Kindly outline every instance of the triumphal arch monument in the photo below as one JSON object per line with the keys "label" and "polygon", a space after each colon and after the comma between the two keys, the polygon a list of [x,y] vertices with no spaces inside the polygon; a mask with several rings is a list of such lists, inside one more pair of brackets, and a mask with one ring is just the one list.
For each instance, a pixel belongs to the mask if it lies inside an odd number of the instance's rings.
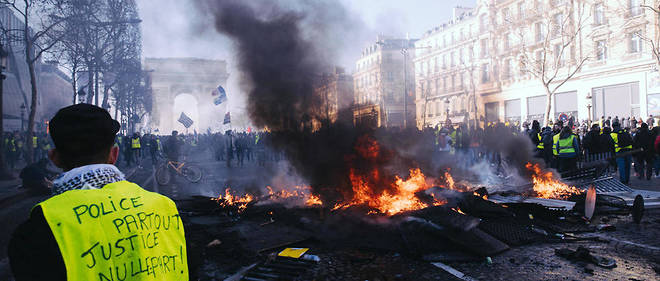
{"label": "triumphal arch monument", "polygon": [[[172,130],[191,133],[196,130],[199,134],[209,131],[218,131],[222,129],[223,116],[227,106],[227,101],[219,105],[214,104],[214,90],[220,85],[226,89],[226,85],[228,77],[226,61],[191,58],[145,58],[144,68],[150,79],[152,95],[151,131],[160,134],[170,134]],[[194,121],[193,125],[187,129],[177,121],[183,112]]]}

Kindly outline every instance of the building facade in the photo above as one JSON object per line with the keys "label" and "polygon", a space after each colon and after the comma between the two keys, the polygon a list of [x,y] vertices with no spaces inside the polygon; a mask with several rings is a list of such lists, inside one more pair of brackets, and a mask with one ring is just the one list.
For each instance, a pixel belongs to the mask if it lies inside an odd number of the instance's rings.
{"label": "building facade", "polygon": [[[5,30],[9,33],[0,37],[0,43],[8,54],[6,67],[2,71],[6,78],[3,82],[3,130],[6,132],[27,130],[31,103],[31,85],[28,67],[25,57],[25,49],[24,42],[19,40],[24,24],[22,20],[14,14],[12,10],[6,7],[0,7],[0,29]],[[73,90],[70,77],[60,70],[56,62],[51,61],[45,62],[40,57],[35,63],[36,84],[38,94],[37,98],[35,122],[35,131],[46,131],[47,123],[60,108],[72,104]]]}
{"label": "building facade", "polygon": [[[415,101],[414,96],[414,74],[411,51],[416,40],[406,39],[392,39],[380,36],[376,42],[364,49],[356,64],[356,70],[353,75],[354,93],[353,119],[355,125],[363,125],[375,127],[395,127],[414,126]],[[404,115],[407,117],[404,123]]]}
{"label": "building facade", "polygon": [[[416,59],[416,82],[420,91],[423,86],[428,95],[418,95],[418,117],[425,114],[431,120],[417,125],[432,126],[446,118],[442,111],[442,98],[452,114],[453,107],[461,108],[461,95],[445,89],[443,81],[450,86],[450,71],[426,78],[430,68],[434,70],[435,58],[450,57],[466,49],[474,53],[474,60],[468,60],[466,72],[473,71],[475,109],[473,115],[468,103],[468,119],[475,120],[482,126],[490,122],[519,122],[543,119],[548,104],[550,104],[550,119],[557,119],[560,115],[573,116],[580,120],[593,120],[602,116],[646,118],[649,114],[660,115],[660,76],[651,43],[658,45],[658,16],[651,10],[642,7],[643,1],[555,0],[478,0],[475,8],[450,24],[430,32],[417,43],[419,47],[431,46],[429,54],[424,56],[425,50],[417,50],[421,53]],[[470,30],[466,44],[457,41],[442,51],[444,44],[435,42],[459,33],[461,29]],[[428,110],[419,106],[421,100],[433,105]],[[439,87],[435,87],[436,76],[440,78]],[[453,104],[455,95],[459,105]],[[555,94],[549,98],[548,91]]]}
{"label": "building facade", "polygon": [[488,49],[479,49],[479,37],[480,33],[476,28],[476,22],[472,9],[457,7],[453,10],[452,20],[426,32],[419,41],[415,42],[415,56],[414,60],[416,95],[417,128],[430,127],[441,124],[449,119],[455,122],[467,122],[475,116],[475,95],[481,85],[477,83],[477,76],[482,63],[487,63],[488,57]]}
{"label": "building facade", "polygon": [[354,99],[353,90],[353,77],[345,73],[344,69],[339,67],[335,67],[332,72],[324,73],[318,76],[314,86],[315,95],[321,100],[320,112],[317,114],[321,120],[315,120],[314,129],[318,129],[322,122],[332,123],[339,122],[349,123],[352,122],[352,107]]}

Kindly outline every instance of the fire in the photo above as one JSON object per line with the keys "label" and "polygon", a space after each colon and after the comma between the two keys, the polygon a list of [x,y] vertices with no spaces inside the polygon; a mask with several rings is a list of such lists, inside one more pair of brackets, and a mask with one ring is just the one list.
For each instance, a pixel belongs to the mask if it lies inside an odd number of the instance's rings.
{"label": "fire", "polygon": [[310,206],[319,205],[323,205],[323,203],[320,198],[321,197],[315,196],[317,195],[310,194],[309,198],[305,201],[305,205]]}
{"label": "fire", "polygon": [[[353,199],[348,203],[335,205],[333,209],[334,210],[356,205],[365,205],[382,214],[393,215],[405,211],[421,209],[430,205],[420,200],[417,193],[432,187],[426,183],[426,178],[419,168],[409,170],[411,175],[405,180],[397,175],[392,189],[386,189],[380,194],[374,194],[374,189],[366,178],[358,175],[351,171],[350,176],[353,192]],[[439,205],[445,202],[434,198],[433,205]]]}
{"label": "fire", "polygon": [[247,207],[250,202],[254,201],[254,197],[250,194],[246,194],[239,196],[232,194],[231,188],[227,188],[225,191],[224,199],[222,193],[218,198],[214,199],[223,207],[227,207],[232,206],[236,207],[239,213],[243,212]]}
{"label": "fire", "polygon": [[551,199],[565,199],[573,195],[582,193],[582,191],[573,186],[567,185],[555,179],[552,172],[542,170],[538,163],[536,164],[527,163],[526,168],[534,173],[532,175],[534,193],[537,197]]}

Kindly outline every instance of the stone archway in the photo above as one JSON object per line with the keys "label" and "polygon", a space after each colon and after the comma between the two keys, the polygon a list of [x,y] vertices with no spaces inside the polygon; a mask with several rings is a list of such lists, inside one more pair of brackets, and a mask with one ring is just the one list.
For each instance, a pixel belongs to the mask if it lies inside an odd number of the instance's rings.
{"label": "stone archway", "polygon": [[150,124],[151,130],[160,134],[169,134],[172,130],[183,127],[177,121],[181,112],[174,112],[175,100],[178,95],[192,95],[197,102],[196,108],[187,110],[197,112],[198,118],[193,125],[199,133],[204,133],[209,129],[213,131],[219,130],[222,123],[224,111],[220,110],[213,102],[212,92],[219,84],[226,88],[227,77],[226,62],[221,60],[211,60],[191,58],[171,58],[167,59],[155,58],[145,58],[144,68],[151,77],[152,99],[152,124]]}

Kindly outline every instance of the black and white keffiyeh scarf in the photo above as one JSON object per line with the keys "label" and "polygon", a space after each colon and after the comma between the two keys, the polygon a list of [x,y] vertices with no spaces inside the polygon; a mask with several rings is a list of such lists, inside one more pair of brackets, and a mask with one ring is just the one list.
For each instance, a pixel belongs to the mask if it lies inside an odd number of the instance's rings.
{"label": "black and white keffiyeh scarf", "polygon": [[125,180],[125,176],[118,168],[113,165],[107,164],[94,164],[76,168],[62,174],[56,179],[53,182],[53,186],[52,191],[53,195],[57,195],[69,190],[82,189],[98,189],[108,184]]}

